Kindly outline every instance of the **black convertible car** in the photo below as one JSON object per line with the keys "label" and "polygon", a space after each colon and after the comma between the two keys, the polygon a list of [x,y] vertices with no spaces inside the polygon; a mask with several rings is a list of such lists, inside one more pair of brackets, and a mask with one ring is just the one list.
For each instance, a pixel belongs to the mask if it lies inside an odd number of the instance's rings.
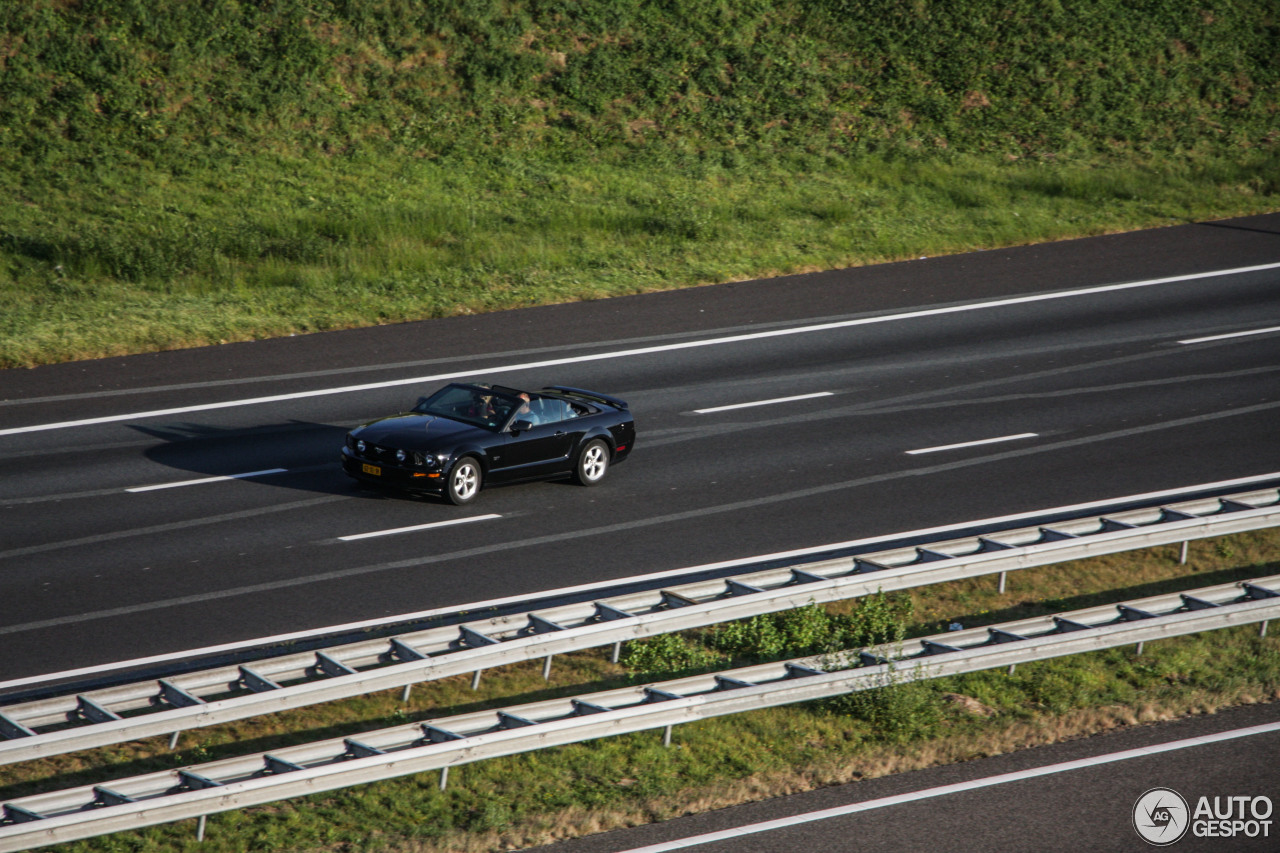
{"label": "black convertible car", "polygon": [[625,459],[632,449],[636,429],[627,402],[598,393],[555,385],[532,393],[500,386],[454,383],[419,401],[412,411],[372,421],[349,432],[341,454],[344,472],[359,480],[441,495],[456,505],[472,502],[483,485],[565,477],[587,486],[601,482],[611,465]]}

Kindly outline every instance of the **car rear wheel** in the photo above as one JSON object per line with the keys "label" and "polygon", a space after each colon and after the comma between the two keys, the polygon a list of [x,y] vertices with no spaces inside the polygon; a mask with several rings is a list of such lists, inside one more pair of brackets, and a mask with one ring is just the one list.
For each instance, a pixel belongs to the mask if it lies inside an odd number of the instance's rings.
{"label": "car rear wheel", "polygon": [[475,499],[481,487],[483,477],[480,466],[475,458],[467,456],[459,460],[450,471],[446,483],[445,496],[452,504],[461,505],[469,503]]}
{"label": "car rear wheel", "polygon": [[609,468],[610,454],[608,446],[603,440],[596,439],[589,442],[581,452],[576,466],[574,479],[578,483],[585,486],[593,486],[603,480]]}

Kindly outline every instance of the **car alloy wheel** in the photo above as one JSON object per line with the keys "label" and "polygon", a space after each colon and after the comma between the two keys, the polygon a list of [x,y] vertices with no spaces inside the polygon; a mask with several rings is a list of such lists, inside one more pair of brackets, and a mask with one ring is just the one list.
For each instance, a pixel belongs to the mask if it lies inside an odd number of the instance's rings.
{"label": "car alloy wheel", "polygon": [[448,477],[446,495],[450,502],[456,505],[466,504],[474,500],[481,487],[482,475],[479,465],[473,457],[464,457],[455,464]]}
{"label": "car alloy wheel", "polygon": [[597,439],[588,443],[580,455],[575,478],[578,483],[589,486],[599,483],[605,476],[608,470],[610,456],[608,447],[604,441]]}

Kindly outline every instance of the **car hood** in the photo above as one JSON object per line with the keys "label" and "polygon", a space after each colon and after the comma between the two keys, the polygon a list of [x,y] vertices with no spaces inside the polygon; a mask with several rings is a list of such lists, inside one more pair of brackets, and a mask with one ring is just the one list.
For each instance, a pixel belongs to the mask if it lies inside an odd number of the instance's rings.
{"label": "car hood", "polygon": [[409,450],[432,451],[445,449],[472,437],[478,437],[490,434],[487,430],[443,417],[410,413],[383,418],[364,425],[352,431],[352,436],[380,446]]}

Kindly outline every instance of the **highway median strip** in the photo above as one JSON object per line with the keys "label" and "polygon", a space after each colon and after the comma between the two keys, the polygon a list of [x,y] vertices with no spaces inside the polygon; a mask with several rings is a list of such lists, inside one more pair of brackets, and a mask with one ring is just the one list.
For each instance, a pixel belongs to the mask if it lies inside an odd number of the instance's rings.
{"label": "highway median strip", "polygon": [[1143,599],[919,638],[910,652],[898,641],[751,666],[490,711],[475,712],[363,733],[358,740],[343,737],[113,781],[109,790],[117,795],[104,797],[102,785],[82,786],[3,803],[8,826],[0,827],[0,850],[19,850],[23,844],[68,841],[277,801],[286,798],[439,769],[443,790],[451,766],[664,727],[669,744],[672,726],[768,708],[842,697],[883,687],[982,671],[1121,646],[1258,623],[1280,618],[1280,575]]}
{"label": "highway median strip", "polygon": [[[664,748],[661,732],[627,735],[539,753],[537,759],[495,758],[450,768],[448,794],[439,793],[436,773],[413,781],[380,783],[245,812],[210,823],[212,850],[242,849],[272,837],[279,849],[309,850],[378,833],[387,851],[481,851],[509,849],[768,796],[1000,752],[1125,725],[1256,700],[1278,687],[1274,638],[1259,638],[1257,626],[1219,632],[1075,657],[932,682],[906,682],[794,709],[765,709],[680,727],[677,749]],[[475,760],[494,742],[519,737],[521,720],[545,716],[509,706],[510,697],[537,692],[549,702],[612,686],[616,689],[778,654],[748,649],[784,629],[790,654],[813,654],[804,637],[832,637],[822,608],[807,608],[671,639],[718,649],[720,665],[682,663],[680,656],[637,654],[666,642],[628,643],[622,669],[607,664],[608,653],[569,656],[549,696],[537,662],[490,671],[481,693],[463,675],[407,696],[396,689],[328,706],[318,719],[315,710],[211,730],[178,755],[166,751],[161,738],[135,742],[121,755],[86,773],[83,756],[39,761],[12,779],[0,800],[13,803],[49,791],[48,777],[75,772],[67,781],[134,797],[143,793],[111,774],[111,765],[126,759],[134,774],[243,758],[240,746],[251,741],[277,761],[252,787],[296,780],[312,792],[306,777],[328,771],[295,753],[299,730],[322,730],[326,739],[345,734],[347,755],[331,772],[379,762],[373,750],[393,747],[370,730],[421,721],[459,735],[474,728],[441,720],[442,710],[456,708],[478,718],[500,707],[499,730],[479,738]],[[916,590],[904,610],[893,604],[908,634],[947,645],[967,646],[997,624],[1021,635],[1035,632],[1006,622],[1088,606],[1103,611],[1140,590],[1162,592],[1172,602],[1184,591],[1201,606],[1204,584],[1275,574],[1273,530],[1219,540],[1194,549],[1192,565],[1179,567],[1176,548],[1085,561],[1070,569],[1038,569],[1006,596],[988,582],[965,582]],[[132,836],[165,850],[189,844],[193,823],[176,823]],[[973,697],[996,710],[992,717],[970,716],[944,700],[953,692]],[[687,703],[654,693],[652,708],[659,713]],[[1122,618],[1109,631],[1141,630],[1150,620]],[[873,609],[854,608],[855,624],[880,625]],[[720,690],[745,698],[751,690],[726,679]],[[574,806],[586,789],[594,793],[586,810]],[[924,658],[930,668],[947,658],[946,652]],[[947,632],[948,623],[962,620],[966,629]],[[1062,640],[1083,637],[1068,626]],[[1002,637],[992,649],[1012,649]]]}

